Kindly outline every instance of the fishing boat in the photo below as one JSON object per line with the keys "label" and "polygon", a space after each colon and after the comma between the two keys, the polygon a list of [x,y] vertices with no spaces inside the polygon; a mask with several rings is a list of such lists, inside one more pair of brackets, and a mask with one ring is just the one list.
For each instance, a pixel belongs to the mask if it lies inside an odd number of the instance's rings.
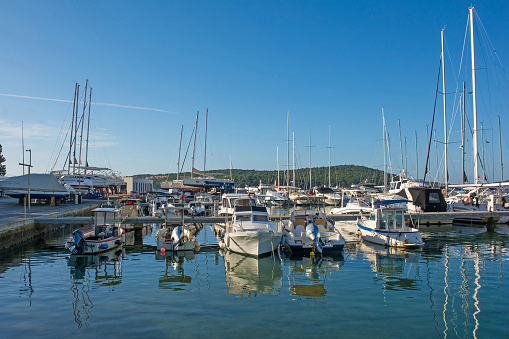
{"label": "fishing boat", "polygon": [[424,243],[421,238],[421,235],[418,229],[406,225],[404,213],[405,208],[401,206],[405,204],[409,201],[403,198],[399,200],[382,200],[374,202],[374,208],[368,217],[360,217],[357,222],[358,230],[363,240],[377,244],[387,246],[391,246],[405,248],[419,248],[423,247]]}
{"label": "fishing boat", "polygon": [[94,254],[111,250],[121,246],[125,241],[125,237],[124,232],[120,225],[121,220],[120,215],[120,210],[115,208],[97,208],[92,211],[95,217],[94,228],[84,233],[78,229],[74,231],[72,237],[66,242],[65,247],[73,254]]}
{"label": "fishing boat", "polygon": [[345,242],[342,236],[331,221],[327,218],[325,214],[317,210],[296,210],[292,212],[289,220],[285,221],[283,225],[283,239],[282,243],[287,250],[291,251],[292,254],[301,254],[318,253],[322,254],[330,252],[339,252],[343,249]]}
{"label": "fishing boat", "polygon": [[269,254],[276,250],[281,241],[282,233],[274,230],[266,208],[252,205],[250,198],[238,200],[234,210],[232,223],[227,223],[224,234],[220,242],[220,247],[234,252],[258,257],[264,255]]}
{"label": "fishing boat", "polygon": [[203,227],[202,224],[171,225],[164,225],[156,233],[157,250],[162,252],[169,251],[197,251],[200,247],[200,243],[196,240],[196,236]]}

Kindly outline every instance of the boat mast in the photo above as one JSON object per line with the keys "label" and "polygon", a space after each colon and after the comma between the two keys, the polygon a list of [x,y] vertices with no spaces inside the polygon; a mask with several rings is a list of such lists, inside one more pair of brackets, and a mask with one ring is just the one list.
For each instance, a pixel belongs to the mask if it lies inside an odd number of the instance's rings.
{"label": "boat mast", "polygon": [[289,162],[289,126],[290,116],[289,111],[288,109],[287,118],[287,168],[286,172],[287,176],[287,186],[289,186],[290,182],[290,178],[289,173],[290,169]]}
{"label": "boat mast", "polygon": [[183,125],[181,125],[180,141],[179,144],[179,152],[177,166],[177,180],[179,180],[180,166],[181,147],[182,136],[183,132]]}
{"label": "boat mast", "polygon": [[499,137],[500,155],[501,173],[501,177],[500,182],[503,182],[503,165],[502,148],[501,131],[501,129],[500,116],[498,116],[499,133]]}
{"label": "boat mast", "polygon": [[205,134],[205,138],[204,155],[204,163],[203,178],[205,178],[206,168],[206,152],[207,138],[207,134],[208,116],[208,107],[206,110],[206,117]]}
{"label": "boat mast", "polygon": [[75,174],[76,156],[76,138],[78,126],[78,121],[77,121],[79,101],[79,85],[77,85],[77,89],[76,96],[74,112],[73,113],[74,125],[73,130],[74,128],[74,136],[71,135],[73,139],[72,140],[72,146],[74,146],[73,155],[72,153],[73,160],[72,158],[73,166],[73,175]]}
{"label": "boat mast", "polygon": [[[85,162],[85,166],[88,167],[88,154],[89,136],[90,117],[91,103],[91,101],[92,87],[90,88],[89,99],[89,104],[88,109],[89,107],[88,114],[87,132],[86,143],[86,153],[85,158],[86,156]],[[85,168],[85,172],[86,174],[86,170]]]}
{"label": "boat mast", "polygon": [[82,162],[81,158],[82,154],[82,143],[84,124],[84,120],[86,109],[86,99],[88,83],[88,78],[86,81],[85,91],[84,94],[83,111],[81,119],[81,130],[80,139],[79,158],[78,156],[79,162],[78,161],[79,169],[79,174],[81,178],[81,168]]}
{"label": "boat mast", "polygon": [[331,150],[330,141],[330,125],[329,123],[328,144],[329,153],[328,170],[328,186],[330,189],[331,185],[331,159],[330,148]]}
{"label": "boat mast", "polygon": [[474,118],[473,125],[474,123],[473,132],[473,145],[474,167],[474,183],[478,184],[479,180],[478,173],[478,152],[477,119],[477,111],[476,88],[476,83],[475,60],[474,32],[473,19],[473,13],[474,7],[470,7],[469,10],[470,27],[471,49],[471,62],[472,76],[473,112]]}
{"label": "boat mast", "polygon": [[418,160],[419,156],[418,155],[418,144],[417,133],[415,129],[414,133],[415,131],[415,138],[416,154],[416,174],[417,176],[415,177],[419,178],[419,174],[418,167],[419,169]]}
{"label": "boat mast", "polygon": [[461,127],[461,140],[462,160],[462,184],[466,183],[465,182],[465,119],[465,96],[466,82],[463,82],[463,90],[461,103],[462,103]]}
{"label": "boat mast", "polygon": [[387,183],[387,178],[386,174],[387,170],[387,166],[386,144],[386,130],[384,112],[384,108],[382,105],[382,109],[383,129],[383,141],[384,161],[384,185],[383,192],[386,193]]}
{"label": "boat mast", "polygon": [[277,146],[277,155],[276,153],[277,157],[277,185],[279,188],[280,184],[280,179],[279,162],[279,146]]}
{"label": "boat mast", "polygon": [[[398,119],[399,137],[400,141],[401,159],[401,163],[402,171],[403,175],[405,173],[404,158],[404,153],[402,141],[402,137],[401,128],[400,119]],[[402,179],[400,176],[400,180]]]}
{"label": "boat mast", "polygon": [[192,161],[191,178],[193,178],[194,166],[195,153],[196,139],[197,129],[198,119],[199,111],[198,111],[195,125],[194,136],[194,141],[193,150]]}
{"label": "boat mast", "polygon": [[294,186],[296,185],[295,178],[295,146],[295,139],[294,132],[292,132],[293,149],[293,182],[292,186]]}
{"label": "boat mast", "polygon": [[446,107],[446,94],[445,73],[445,69],[444,46],[444,33],[445,27],[441,32],[441,45],[442,49],[441,53],[442,65],[442,74],[443,92],[444,126],[444,159],[445,163],[444,167],[445,175],[445,187],[444,196],[447,197],[448,193],[448,151],[447,130]]}
{"label": "boat mast", "polygon": [[311,163],[311,138],[310,125],[309,127],[309,188],[311,191],[312,185],[312,180]]}

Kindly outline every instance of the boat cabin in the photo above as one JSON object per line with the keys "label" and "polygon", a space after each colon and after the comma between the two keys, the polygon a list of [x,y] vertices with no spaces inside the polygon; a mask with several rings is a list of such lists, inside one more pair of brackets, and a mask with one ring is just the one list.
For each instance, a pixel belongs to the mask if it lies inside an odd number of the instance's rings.
{"label": "boat cabin", "polygon": [[114,237],[119,235],[120,211],[115,208],[97,208],[92,211],[95,217],[94,230],[95,236],[100,237]]}
{"label": "boat cabin", "polygon": [[405,225],[404,212],[406,211],[402,208],[378,208],[371,212],[369,220],[376,220],[376,229],[383,230],[400,230],[402,231]]}

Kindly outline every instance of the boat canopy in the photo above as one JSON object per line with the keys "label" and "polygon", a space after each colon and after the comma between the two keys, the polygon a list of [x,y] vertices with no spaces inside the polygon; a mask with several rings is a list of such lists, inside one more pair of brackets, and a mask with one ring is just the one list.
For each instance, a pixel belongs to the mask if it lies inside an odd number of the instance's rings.
{"label": "boat canopy", "polygon": [[411,187],[407,188],[407,192],[403,191],[397,194],[399,195],[412,200],[415,205],[421,207],[424,212],[443,212],[447,211],[447,204],[441,190],[437,188]]}
{"label": "boat canopy", "polygon": [[[33,191],[45,192],[49,193],[62,194],[68,194],[67,189],[63,185],[59,183],[54,175],[50,174],[30,174],[30,189]],[[28,174],[26,175],[6,178],[5,180],[0,181],[0,189],[9,190],[28,190]]]}
{"label": "boat canopy", "polygon": [[376,206],[387,206],[400,203],[406,203],[411,201],[404,199],[398,199],[396,200],[383,200],[375,201],[374,204]]}

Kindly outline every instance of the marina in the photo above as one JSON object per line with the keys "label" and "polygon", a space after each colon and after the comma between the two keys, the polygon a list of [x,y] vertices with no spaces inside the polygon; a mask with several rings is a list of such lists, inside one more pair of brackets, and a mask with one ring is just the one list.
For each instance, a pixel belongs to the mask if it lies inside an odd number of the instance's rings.
{"label": "marina", "polygon": [[[494,232],[486,232],[485,227],[453,225],[449,231],[421,233],[425,244],[422,250],[402,250],[373,245],[359,240],[354,223],[336,222],[336,227],[346,239],[346,245],[341,253],[325,257],[289,256],[281,251],[259,259],[221,250],[209,223],[196,235],[202,246],[199,251],[167,252],[163,255],[156,247],[157,225],[145,225],[141,242],[132,241],[120,250],[97,255],[80,256],[70,255],[63,245],[74,229],[75,225],[63,226],[43,237],[3,251],[0,261],[1,291],[0,325],[7,336],[24,336],[35,331],[41,336],[55,336],[64,331],[83,338],[91,335],[155,337],[169,334],[180,337],[203,336],[211,337],[242,336],[248,328],[251,336],[273,336],[273,328],[298,337],[315,337],[318,323],[322,332],[346,331],[350,337],[364,337],[372,334],[371,329],[363,325],[366,321],[392,336],[407,336],[407,327],[419,328],[418,337],[504,337],[509,334],[505,322],[509,300],[504,292],[509,286],[507,270],[509,229],[508,225],[497,225]],[[129,326],[111,324],[112,319]],[[401,326],[401,318],[405,319],[406,327]],[[310,317],[309,321],[293,321]]]}
{"label": "marina", "polygon": [[508,53],[502,33],[508,28],[506,3],[485,3],[478,14],[473,4],[433,2],[401,5],[347,2],[250,3],[164,2],[123,4],[115,0],[98,4],[1,4],[6,51],[0,66],[4,77],[0,94],[0,325],[2,337],[145,338],[400,338],[509,338],[509,183],[504,161],[509,149],[506,124],[509,81],[502,62]]}

